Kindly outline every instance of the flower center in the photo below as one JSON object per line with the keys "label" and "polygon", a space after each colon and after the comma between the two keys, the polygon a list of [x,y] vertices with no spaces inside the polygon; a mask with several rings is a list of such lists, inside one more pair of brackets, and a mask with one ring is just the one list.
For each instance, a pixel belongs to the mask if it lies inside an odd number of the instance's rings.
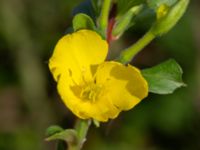
{"label": "flower center", "polygon": [[102,88],[103,87],[94,83],[92,83],[88,85],[82,89],[81,94],[81,98],[85,100],[89,100],[93,102],[95,102],[97,100]]}

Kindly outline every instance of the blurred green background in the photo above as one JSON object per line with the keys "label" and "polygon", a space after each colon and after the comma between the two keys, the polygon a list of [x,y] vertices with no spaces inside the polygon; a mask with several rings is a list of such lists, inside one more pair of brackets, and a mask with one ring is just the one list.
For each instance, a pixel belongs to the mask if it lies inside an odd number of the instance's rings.
{"label": "blurred green background", "polygon": [[[55,150],[55,142],[45,142],[45,129],[52,124],[58,124],[65,128],[73,127],[76,118],[66,109],[56,91],[56,85],[48,69],[47,61],[50,56],[57,41],[65,32],[67,27],[71,26],[72,13],[72,9],[82,1],[80,0],[1,0],[0,3],[0,150]],[[186,13],[174,29],[164,36],[155,40],[140,53],[132,63],[140,68],[144,68],[152,66],[169,58],[174,58],[179,62],[183,69],[184,73],[183,77],[188,87],[176,90],[174,94],[164,96],[152,94],[133,109],[127,112],[123,112],[117,119],[104,124],[98,129],[93,126],[90,130],[88,136],[88,141],[84,146],[83,150],[200,150],[200,50],[200,1],[192,0]],[[141,36],[143,32],[143,27],[147,22],[143,22],[126,32],[122,39],[112,44],[112,50],[114,54],[119,50],[128,46]]]}

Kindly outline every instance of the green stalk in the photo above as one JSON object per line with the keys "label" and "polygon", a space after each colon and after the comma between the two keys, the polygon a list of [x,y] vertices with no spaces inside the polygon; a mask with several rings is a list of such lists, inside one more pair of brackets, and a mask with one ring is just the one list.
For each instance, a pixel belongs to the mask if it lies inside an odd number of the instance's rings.
{"label": "green stalk", "polygon": [[99,18],[99,23],[100,29],[102,32],[105,37],[106,35],[106,31],[107,29],[109,16],[110,8],[112,0],[104,0],[101,10],[101,14]]}
{"label": "green stalk", "polygon": [[80,150],[78,146],[77,145],[73,146],[72,145],[68,145],[68,149],[66,150]]}
{"label": "green stalk", "polygon": [[91,123],[91,120],[78,120],[76,124],[75,129],[77,133],[78,141],[77,145],[71,145],[69,146],[69,150],[81,150],[81,149],[83,145],[86,140],[86,136]]}
{"label": "green stalk", "polygon": [[149,31],[139,40],[134,44],[122,52],[117,60],[122,63],[124,64],[129,63],[138,52],[139,52],[147,45],[156,37],[151,31],[151,30]]}

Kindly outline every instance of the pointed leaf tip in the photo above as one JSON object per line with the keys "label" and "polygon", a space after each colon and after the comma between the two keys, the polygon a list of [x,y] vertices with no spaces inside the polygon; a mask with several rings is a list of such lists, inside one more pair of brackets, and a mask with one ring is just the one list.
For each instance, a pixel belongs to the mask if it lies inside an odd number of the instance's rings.
{"label": "pointed leaf tip", "polygon": [[183,72],[181,67],[180,66],[175,60],[171,59],[169,60],[164,62],[158,65],[148,69],[144,69],[142,72],[142,73],[144,77],[147,81],[149,86],[149,92],[155,93],[158,94],[170,94],[172,93],[178,88],[186,86],[186,85],[182,80],[182,76]]}

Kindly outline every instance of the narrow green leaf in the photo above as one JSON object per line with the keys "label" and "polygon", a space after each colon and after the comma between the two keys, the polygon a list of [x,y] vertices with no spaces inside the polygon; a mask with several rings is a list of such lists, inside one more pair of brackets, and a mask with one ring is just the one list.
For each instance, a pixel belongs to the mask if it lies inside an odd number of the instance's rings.
{"label": "narrow green leaf", "polygon": [[73,19],[73,27],[74,31],[76,31],[82,29],[86,29],[95,30],[95,25],[93,21],[88,15],[81,13],[77,14]]}
{"label": "narrow green leaf", "polygon": [[132,26],[129,24],[133,24],[132,25],[136,22],[133,21],[133,19],[142,9],[143,8],[142,5],[138,5],[140,6],[135,6],[128,10],[127,11],[122,17],[117,18],[115,28],[114,28],[112,33],[113,35],[113,36],[117,37],[118,35],[118,37],[124,33],[128,28],[128,27]]}
{"label": "narrow green leaf", "polygon": [[64,129],[57,125],[52,125],[54,126],[49,126],[51,127],[47,128],[46,133],[47,136],[51,136],[64,130]]}
{"label": "narrow green leaf", "polygon": [[158,94],[168,94],[172,93],[178,88],[185,86],[185,85],[182,80],[182,75],[183,73],[181,68],[177,62],[175,60],[171,59],[169,60],[151,68],[142,70],[142,73],[144,77],[147,81],[149,86],[149,92],[155,93]]}
{"label": "narrow green leaf", "polygon": [[71,146],[71,144],[75,145],[78,141],[77,132],[75,130],[71,129],[67,129],[67,130],[62,131],[58,133],[54,134],[51,136],[45,139],[48,141],[57,140],[63,140],[67,142],[69,145],[69,142]]}
{"label": "narrow green leaf", "polygon": [[126,13],[127,11],[128,10],[134,6],[142,4],[146,1],[144,0],[116,0],[117,2],[117,9],[118,13],[117,11],[117,16],[120,16]]}

